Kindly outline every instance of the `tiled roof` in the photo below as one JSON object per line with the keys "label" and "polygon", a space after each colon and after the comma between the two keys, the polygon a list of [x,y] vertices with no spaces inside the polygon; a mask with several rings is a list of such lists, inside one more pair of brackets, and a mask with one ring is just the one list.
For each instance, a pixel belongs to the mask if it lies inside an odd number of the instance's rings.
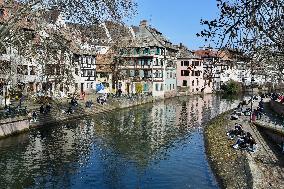
{"label": "tiled roof", "polygon": [[113,71],[114,61],[113,62],[114,53],[110,50],[105,54],[98,54],[96,57],[96,71],[99,72],[111,73]]}
{"label": "tiled roof", "polygon": [[182,59],[200,59],[200,57],[192,53],[186,46],[182,45],[181,45],[177,48],[179,48],[179,52],[178,53],[177,58]]}
{"label": "tiled roof", "polygon": [[212,49],[208,50],[207,49],[205,50],[198,50],[194,51],[194,55],[195,53],[196,55],[201,57],[202,58],[215,58],[219,57],[217,51],[211,50]]}

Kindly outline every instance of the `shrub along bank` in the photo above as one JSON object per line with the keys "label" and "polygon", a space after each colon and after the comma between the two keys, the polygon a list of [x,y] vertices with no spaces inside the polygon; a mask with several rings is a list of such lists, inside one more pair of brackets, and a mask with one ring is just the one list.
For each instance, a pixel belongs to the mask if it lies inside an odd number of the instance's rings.
{"label": "shrub along bank", "polygon": [[242,88],[241,84],[235,81],[231,80],[221,86],[221,89],[224,94],[232,95],[241,93],[242,92]]}

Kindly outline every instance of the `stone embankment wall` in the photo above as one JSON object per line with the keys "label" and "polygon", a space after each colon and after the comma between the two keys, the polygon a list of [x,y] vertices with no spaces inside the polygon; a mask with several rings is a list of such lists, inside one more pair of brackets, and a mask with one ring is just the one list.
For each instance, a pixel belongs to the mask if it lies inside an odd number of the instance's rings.
{"label": "stone embankment wall", "polygon": [[135,99],[129,100],[131,99],[120,101],[122,102],[116,103],[115,108],[118,109],[126,108],[140,105],[149,103],[153,103],[153,102],[158,100],[162,100],[162,99],[150,97],[145,98]]}
{"label": "stone embankment wall", "polygon": [[35,128],[41,126],[54,123],[58,123],[67,121],[75,119],[86,116],[90,116],[109,111],[112,111],[116,109],[119,109],[131,107],[153,102],[159,100],[163,100],[161,99],[156,99],[152,97],[145,97],[147,98],[131,99],[125,99],[117,103],[105,105],[101,105],[95,104],[93,109],[88,109],[84,108],[70,115],[63,114],[59,112],[54,112],[53,114],[55,115],[49,115],[46,119],[42,119],[39,121],[30,123],[27,117],[22,117],[12,118],[1,120],[0,121],[0,138],[2,138],[17,134],[28,130],[31,128]]}
{"label": "stone embankment wall", "polygon": [[284,116],[284,104],[282,104],[282,103],[271,100],[270,103],[270,108],[275,112],[280,115]]}
{"label": "stone embankment wall", "polygon": [[3,120],[0,121],[0,138],[2,138],[13,135],[26,131],[29,129],[29,120],[24,117],[19,117],[17,118],[11,118]]}

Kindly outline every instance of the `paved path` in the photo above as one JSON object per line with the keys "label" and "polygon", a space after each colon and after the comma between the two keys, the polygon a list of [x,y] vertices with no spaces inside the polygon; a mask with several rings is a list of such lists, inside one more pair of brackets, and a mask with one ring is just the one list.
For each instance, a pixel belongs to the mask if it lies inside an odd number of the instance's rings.
{"label": "paved path", "polygon": [[283,117],[280,116],[271,110],[270,106],[268,102],[265,103],[264,114],[263,113],[262,117],[260,120],[256,120],[256,124],[257,123],[266,127],[269,128],[276,130],[284,134],[284,121]]}
{"label": "paved path", "polygon": [[[254,153],[247,153],[247,158],[248,158],[251,171],[253,179],[253,188],[258,189],[268,189],[266,188],[273,189],[271,188],[280,189],[284,189],[284,156],[277,147],[258,130],[255,125],[251,124],[249,116],[241,116],[239,120],[234,121],[243,125],[244,130],[250,132],[255,139],[258,145],[258,150]],[[266,107],[265,113],[262,118],[263,119],[257,121],[263,124],[271,126],[271,128],[283,129],[283,120],[276,116],[273,113],[269,112],[271,110]],[[253,102],[253,110],[258,106],[258,102]],[[250,105],[246,106],[250,108]],[[266,103],[268,100],[266,98]]]}

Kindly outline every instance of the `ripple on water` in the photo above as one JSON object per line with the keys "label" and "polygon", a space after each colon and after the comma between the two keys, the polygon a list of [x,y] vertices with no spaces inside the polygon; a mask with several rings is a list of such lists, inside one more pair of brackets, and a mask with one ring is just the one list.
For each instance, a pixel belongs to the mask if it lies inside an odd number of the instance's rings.
{"label": "ripple on water", "polygon": [[230,108],[229,103],[216,96],[209,95],[204,97],[178,98],[125,110],[117,111],[106,116],[96,117],[91,119],[77,120],[68,124],[34,130],[29,133],[0,141],[0,186],[6,188],[98,188],[102,189],[115,188],[121,188],[125,189],[140,188],[218,188],[207,162],[205,154],[203,138],[203,125],[212,117]]}

